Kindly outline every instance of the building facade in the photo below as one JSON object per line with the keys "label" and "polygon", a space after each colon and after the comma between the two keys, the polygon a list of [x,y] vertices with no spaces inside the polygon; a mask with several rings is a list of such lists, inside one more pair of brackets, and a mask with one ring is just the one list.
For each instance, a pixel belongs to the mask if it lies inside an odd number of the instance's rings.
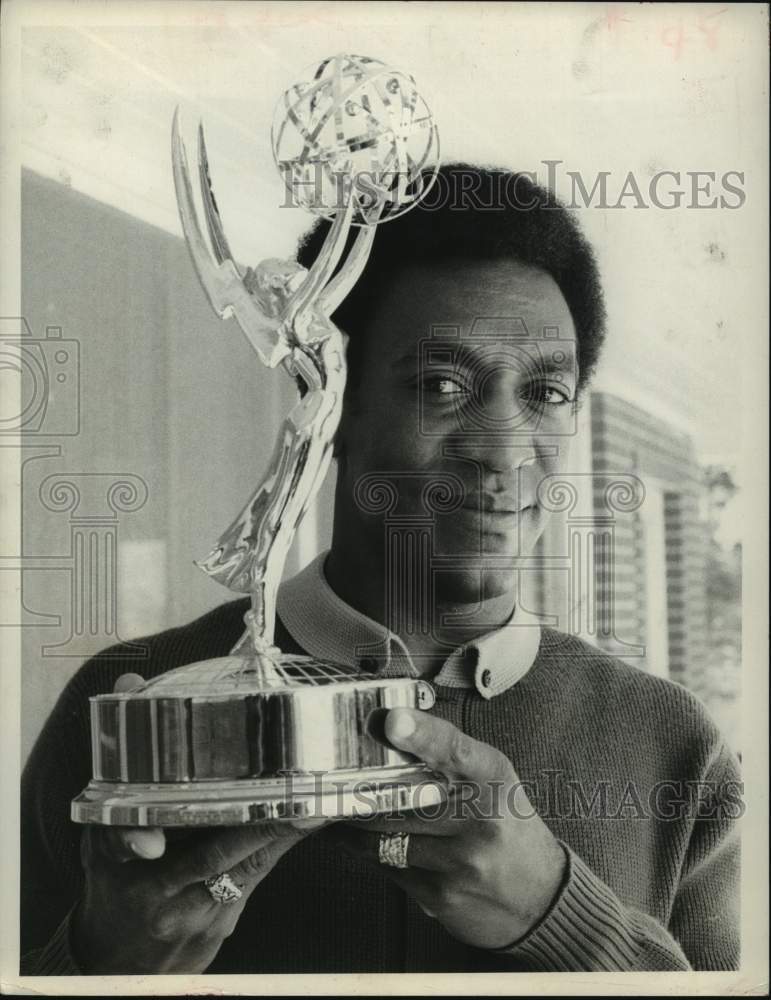
{"label": "building facade", "polygon": [[603,515],[601,484],[607,475],[630,473],[640,478],[646,497],[637,510],[615,520],[615,550],[612,558],[596,576],[596,597],[600,626],[597,637],[598,645],[624,657],[625,646],[639,649],[639,666],[682,683],[698,693],[708,684],[705,670],[707,634],[707,557],[710,529],[703,516],[704,474],[696,459],[691,438],[637,406],[606,392],[595,392],[591,400],[591,432],[596,514]]}

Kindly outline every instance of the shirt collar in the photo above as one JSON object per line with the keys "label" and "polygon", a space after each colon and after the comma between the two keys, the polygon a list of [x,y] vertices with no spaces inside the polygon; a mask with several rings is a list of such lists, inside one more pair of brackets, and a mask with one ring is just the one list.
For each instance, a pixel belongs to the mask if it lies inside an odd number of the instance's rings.
{"label": "shirt collar", "polygon": [[[281,584],[277,597],[278,616],[291,635],[307,653],[318,658],[353,666],[361,666],[382,676],[419,676],[407,648],[399,637],[384,626],[348,605],[332,590],[323,573],[328,550],[323,552],[295,576]],[[518,606],[505,624],[450,652],[440,670],[432,679],[433,683],[450,687],[475,688],[486,700],[506,691],[527,673],[535,660],[540,644],[540,628],[538,621]]]}

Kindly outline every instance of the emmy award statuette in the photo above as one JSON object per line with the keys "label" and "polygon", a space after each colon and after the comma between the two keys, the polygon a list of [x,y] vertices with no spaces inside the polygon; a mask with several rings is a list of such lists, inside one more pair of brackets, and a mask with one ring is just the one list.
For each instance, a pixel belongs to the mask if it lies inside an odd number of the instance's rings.
{"label": "emmy award statuette", "polygon": [[[173,669],[128,692],[91,697],[93,778],[70,808],[75,822],[131,826],[214,826],[315,817],[336,818],[434,804],[444,796],[444,785],[422,762],[377,741],[367,730],[371,711],[396,707],[431,708],[434,699],[432,686],[416,678],[382,678],[355,667],[282,652],[274,643],[276,594],[293,535],[325,476],[341,411],[346,374],[343,336],[329,318],[353,287],[366,265],[377,226],[416,205],[429,189],[438,163],[438,133],[412,78],[372,58],[342,55],[327,59],[282,96],[271,131],[274,157],[289,191],[303,207],[332,221],[326,240],[310,271],[290,261],[267,259],[254,268],[237,265],[226,238],[211,186],[203,127],[198,128],[198,178],[202,211],[198,211],[177,109],[172,128],[173,173],[182,227],[197,274],[214,310],[221,318],[235,317],[264,366],[283,369],[296,383],[301,397],[282,423],[266,476],[200,567],[215,580],[252,598],[244,634],[228,656]],[[352,227],[359,229],[345,257],[346,240]]]}

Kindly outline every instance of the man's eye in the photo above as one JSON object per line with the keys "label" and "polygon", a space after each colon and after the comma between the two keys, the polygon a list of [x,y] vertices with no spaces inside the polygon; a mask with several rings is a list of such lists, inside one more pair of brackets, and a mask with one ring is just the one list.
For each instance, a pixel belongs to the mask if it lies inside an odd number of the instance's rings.
{"label": "man's eye", "polygon": [[535,386],[531,398],[535,401],[550,405],[563,405],[573,403],[573,398],[566,388],[547,384]]}
{"label": "man's eye", "polygon": [[434,376],[425,379],[423,384],[425,389],[434,394],[445,396],[452,396],[461,394],[465,394],[467,390],[465,386],[460,380],[447,376]]}

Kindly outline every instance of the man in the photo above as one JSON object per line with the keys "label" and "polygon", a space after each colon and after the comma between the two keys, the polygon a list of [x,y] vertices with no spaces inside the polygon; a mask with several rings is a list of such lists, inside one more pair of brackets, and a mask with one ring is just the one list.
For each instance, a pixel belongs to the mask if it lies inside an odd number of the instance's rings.
{"label": "man", "polygon": [[[332,548],[279,590],[276,642],[283,649],[356,664],[366,650],[368,670],[429,678],[437,695],[433,711],[391,710],[379,736],[445,774],[454,791],[472,790],[468,809],[308,827],[275,824],[166,837],[161,830],[84,829],[69,823],[69,803],[90,778],[88,696],[137,682],[116,648],[85,664],[66,688],[30,756],[23,781],[23,971],[27,973],[288,972],[731,969],[738,965],[738,763],[700,703],[682,687],[629,667],[572,636],[535,626],[516,599],[517,559],[531,552],[548,519],[539,487],[547,477],[569,469],[567,451],[576,407],[596,362],[605,328],[597,266],[571,215],[525,176],[456,165],[440,171],[440,198],[379,229],[366,273],[334,318],[349,335],[347,396],[336,442],[338,469]],[[151,638],[144,676],[228,653],[242,632],[247,601],[234,601],[185,626]],[[386,551],[384,516],[361,490],[373,475],[392,487],[401,525]],[[425,520],[430,489],[448,490],[449,502],[432,507],[429,566],[410,553],[410,526]],[[378,848],[382,833],[409,835],[405,869],[382,865]],[[224,872],[243,890],[239,901],[217,903],[203,880]],[[301,246],[299,261],[309,266],[322,241],[323,226]],[[401,552],[398,568],[386,552]],[[411,627],[422,614],[428,628]]]}

